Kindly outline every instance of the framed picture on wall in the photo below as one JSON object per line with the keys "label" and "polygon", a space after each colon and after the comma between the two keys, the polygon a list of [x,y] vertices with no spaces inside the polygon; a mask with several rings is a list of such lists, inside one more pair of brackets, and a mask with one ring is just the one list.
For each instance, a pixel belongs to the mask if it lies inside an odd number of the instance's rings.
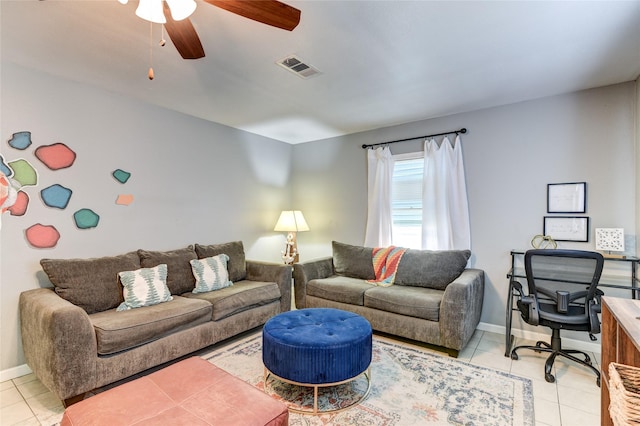
{"label": "framed picture on wall", "polygon": [[589,238],[589,217],[579,216],[574,217],[558,216],[545,216],[543,226],[543,235],[552,237],[556,241],[565,241],[588,242]]}
{"label": "framed picture on wall", "polygon": [[586,182],[576,182],[572,183],[555,183],[547,185],[547,213],[586,213]]}

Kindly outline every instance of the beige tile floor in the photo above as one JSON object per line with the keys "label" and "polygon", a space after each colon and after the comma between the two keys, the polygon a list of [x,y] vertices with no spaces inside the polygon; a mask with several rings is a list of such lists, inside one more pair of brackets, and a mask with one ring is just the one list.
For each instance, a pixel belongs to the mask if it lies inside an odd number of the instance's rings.
{"label": "beige tile floor", "polygon": [[[473,364],[500,370],[532,379],[536,425],[565,426],[595,426],[600,424],[600,388],[596,386],[595,376],[589,369],[574,364],[561,358],[557,360],[554,367],[555,383],[547,383],[544,379],[544,366],[545,355],[526,350],[519,352],[519,361],[513,361],[504,355],[504,335],[481,331],[477,331],[469,344],[460,354],[459,360]],[[0,426],[21,425],[41,425],[50,426],[59,422],[63,412],[63,406],[32,374],[0,383]],[[600,362],[600,354],[595,353],[592,358],[596,364]],[[516,339],[516,344],[527,344],[531,343]],[[424,351],[431,351],[417,345]]]}

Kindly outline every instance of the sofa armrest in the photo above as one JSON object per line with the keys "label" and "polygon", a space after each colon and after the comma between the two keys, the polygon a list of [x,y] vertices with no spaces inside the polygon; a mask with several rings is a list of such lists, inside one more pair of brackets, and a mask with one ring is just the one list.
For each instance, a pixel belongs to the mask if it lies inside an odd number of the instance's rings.
{"label": "sofa armrest", "polygon": [[477,269],[465,269],[460,276],[446,287],[440,307],[440,330],[442,345],[449,348],[460,350],[465,346],[473,334],[480,320],[482,310],[484,293],[484,271]]}
{"label": "sofa armrest", "polygon": [[297,263],[293,265],[293,269],[295,304],[298,309],[306,308],[306,287],[308,282],[314,279],[326,278],[335,274],[332,256],[302,263]]}
{"label": "sofa armrest", "polygon": [[51,288],[42,288],[21,292],[19,300],[19,311],[23,350],[28,364],[35,374],[46,387],[63,401],[95,388],[97,353],[96,336],[88,315],[83,309],[61,298]]}
{"label": "sofa armrest", "polygon": [[246,261],[247,275],[247,279],[253,281],[272,282],[276,282],[279,287],[281,295],[281,312],[289,311],[291,307],[292,267],[288,265],[248,260]]}

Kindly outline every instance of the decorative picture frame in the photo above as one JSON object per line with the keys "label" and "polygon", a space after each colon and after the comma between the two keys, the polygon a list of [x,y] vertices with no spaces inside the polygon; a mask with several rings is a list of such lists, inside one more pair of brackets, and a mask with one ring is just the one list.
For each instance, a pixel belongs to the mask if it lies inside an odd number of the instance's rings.
{"label": "decorative picture frame", "polygon": [[553,183],[547,184],[547,213],[586,213],[586,182],[573,182],[569,183]]}
{"label": "decorative picture frame", "polygon": [[583,216],[544,216],[543,221],[543,235],[552,237],[556,241],[564,241],[585,242],[589,242],[589,217]]}

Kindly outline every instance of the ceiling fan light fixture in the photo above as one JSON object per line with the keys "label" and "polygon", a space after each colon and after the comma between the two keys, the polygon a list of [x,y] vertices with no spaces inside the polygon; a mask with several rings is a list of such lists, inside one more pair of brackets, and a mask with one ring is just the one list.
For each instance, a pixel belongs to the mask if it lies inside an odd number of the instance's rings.
{"label": "ceiling fan light fixture", "polygon": [[162,0],[140,0],[138,7],[135,12],[137,16],[143,19],[151,22],[163,24],[167,22],[163,12]]}
{"label": "ceiling fan light fixture", "polygon": [[188,18],[195,10],[197,6],[195,0],[166,0],[171,11],[171,16],[175,21],[179,21]]}

